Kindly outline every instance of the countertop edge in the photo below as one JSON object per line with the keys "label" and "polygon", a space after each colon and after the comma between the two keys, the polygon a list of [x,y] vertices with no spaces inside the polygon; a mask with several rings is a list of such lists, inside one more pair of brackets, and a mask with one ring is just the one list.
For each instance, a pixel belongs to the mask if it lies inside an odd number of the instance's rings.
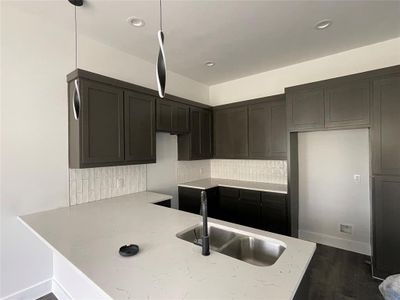
{"label": "countertop edge", "polygon": [[60,256],[64,258],[64,260],[82,276],[86,279],[95,287],[100,291],[102,291],[106,297],[107,296],[110,300],[111,299],[113,298],[108,294],[92,280],[83,272],[66,257],[59,251],[53,246],[42,236],[28,224],[23,220],[23,216],[17,216],[17,219],[32,233],[50,249],[56,253]]}
{"label": "countertop edge", "polygon": [[183,187],[196,189],[205,190],[217,187],[225,187],[241,189],[251,190],[263,192],[269,192],[283,194],[287,194],[287,191],[281,191],[270,189],[265,189],[248,187],[232,185],[220,184],[218,184],[207,187],[194,186],[185,184],[178,184],[179,187]]}

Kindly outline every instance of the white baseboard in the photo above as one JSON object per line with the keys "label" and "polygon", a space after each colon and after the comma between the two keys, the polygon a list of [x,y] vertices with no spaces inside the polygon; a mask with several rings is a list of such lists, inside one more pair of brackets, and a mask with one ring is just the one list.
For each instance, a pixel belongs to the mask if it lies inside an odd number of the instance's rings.
{"label": "white baseboard", "polygon": [[366,255],[371,255],[371,247],[369,243],[360,242],[341,238],[334,236],[313,232],[303,230],[299,230],[299,238],[305,240],[322,244],[354,252]]}
{"label": "white baseboard", "polygon": [[47,294],[52,292],[52,279],[50,278],[26,288],[4,297],[0,299],[3,300],[27,300],[36,299],[41,297]]}
{"label": "white baseboard", "polygon": [[58,300],[72,300],[73,298],[65,288],[60,283],[56,278],[53,278],[52,283],[52,293],[56,296]]}

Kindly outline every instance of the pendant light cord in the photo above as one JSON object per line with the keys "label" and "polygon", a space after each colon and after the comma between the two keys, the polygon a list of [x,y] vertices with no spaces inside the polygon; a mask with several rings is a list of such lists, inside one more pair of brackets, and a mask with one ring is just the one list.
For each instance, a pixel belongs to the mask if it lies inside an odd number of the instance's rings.
{"label": "pendant light cord", "polygon": [[159,1],[160,11],[160,29],[162,32],[162,3],[161,2],[162,0]]}
{"label": "pendant light cord", "polygon": [[78,63],[78,48],[77,25],[77,8],[78,7],[74,6],[74,19],[75,33],[74,31],[75,37],[75,69],[77,69]]}

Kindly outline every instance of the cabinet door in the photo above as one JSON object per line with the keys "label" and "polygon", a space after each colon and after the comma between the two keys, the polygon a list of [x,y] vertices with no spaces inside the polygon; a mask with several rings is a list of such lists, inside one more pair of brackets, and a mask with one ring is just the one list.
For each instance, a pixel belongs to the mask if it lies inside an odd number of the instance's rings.
{"label": "cabinet door", "polygon": [[352,126],[369,126],[370,122],[370,80],[363,80],[361,81],[354,81],[346,83],[342,83],[326,88],[325,93],[325,127],[330,128]]}
{"label": "cabinet door", "polygon": [[189,106],[180,103],[174,102],[173,101],[172,118],[172,133],[179,134],[187,133],[190,131],[189,126]]}
{"label": "cabinet door", "polygon": [[279,101],[266,101],[266,102],[249,105],[249,158],[266,159],[286,159],[286,145],[287,141],[286,118],[286,107],[285,100],[283,99]]}
{"label": "cabinet door", "polygon": [[219,187],[219,218],[223,220],[235,223],[238,223],[238,207],[239,195],[239,191],[238,189],[223,187]]}
{"label": "cabinet door", "polygon": [[288,217],[287,208],[286,195],[282,194],[274,193],[266,193],[262,193],[262,221],[263,229],[272,232],[282,234],[288,234]]}
{"label": "cabinet door", "polygon": [[249,158],[266,158],[270,155],[271,132],[271,108],[269,103],[265,102],[261,103],[249,105]]}
{"label": "cabinet door", "polygon": [[310,130],[315,129],[320,129],[324,128],[324,93],[323,88],[316,88],[312,89],[300,90],[292,91],[288,91],[286,99],[287,99],[287,108],[288,124],[289,130],[294,131]]}
{"label": "cabinet door", "polygon": [[153,97],[129,91],[125,91],[125,160],[134,163],[147,163],[156,161],[155,123],[155,101]]}
{"label": "cabinet door", "polygon": [[201,157],[201,109],[196,108],[192,108],[191,113],[191,128],[190,139],[191,145],[190,149],[191,153],[191,159],[200,159]]}
{"label": "cabinet door", "polygon": [[171,101],[163,99],[157,99],[156,110],[156,118],[157,122],[156,127],[157,131],[167,132],[171,132],[172,130],[172,116],[173,106]]}
{"label": "cabinet door", "polygon": [[192,213],[197,214],[201,213],[200,212],[200,194],[201,190],[197,189],[190,188],[184,187],[178,187],[179,199],[179,210],[181,210]]}
{"label": "cabinet door", "polygon": [[384,278],[390,275],[400,273],[400,214],[400,177],[374,177],[373,205],[373,271],[374,275],[380,278]]}
{"label": "cabinet door", "polygon": [[240,190],[240,197],[238,203],[238,223],[242,225],[249,226],[255,228],[260,228],[261,206],[261,193],[257,191],[245,190]]}
{"label": "cabinet door", "polygon": [[270,151],[268,157],[270,159],[287,159],[287,133],[286,110],[286,104],[284,98],[282,101],[278,101],[270,103],[270,118],[271,122],[270,145]]}
{"label": "cabinet door", "polygon": [[212,115],[211,111],[207,110],[202,110],[201,115],[201,140],[200,138],[201,146],[201,158],[206,159],[211,158],[212,156]]}
{"label": "cabinet door", "polygon": [[230,149],[231,147],[231,141],[228,135],[227,125],[230,115],[228,110],[215,110],[214,113],[214,153],[217,158],[232,158],[232,154]]}
{"label": "cabinet door", "polygon": [[[190,188],[184,187],[178,187],[179,199],[179,210],[190,212],[196,214],[200,214],[201,200],[201,189]],[[218,212],[219,214],[218,203],[218,188],[212,188],[206,190],[207,198],[208,216],[214,218],[219,218]]]}
{"label": "cabinet door", "polygon": [[123,90],[109,85],[82,79],[82,135],[81,139],[82,147],[82,164],[85,166],[92,166],[110,164],[121,162],[124,160],[124,139],[123,135],[124,131],[123,100]]}
{"label": "cabinet door", "polygon": [[400,175],[400,73],[383,78],[375,80],[373,86],[373,114],[374,120],[371,132],[372,132],[373,174],[390,175]]}
{"label": "cabinet door", "polygon": [[214,139],[215,145],[215,153],[218,158],[248,158],[248,117],[247,106],[241,106],[239,107],[233,107],[216,110],[214,115],[215,133]]}

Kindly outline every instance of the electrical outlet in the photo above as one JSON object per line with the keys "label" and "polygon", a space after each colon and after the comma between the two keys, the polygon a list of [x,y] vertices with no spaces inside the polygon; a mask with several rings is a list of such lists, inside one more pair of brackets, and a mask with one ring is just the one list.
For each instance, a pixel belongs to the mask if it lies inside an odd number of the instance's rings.
{"label": "electrical outlet", "polygon": [[124,187],[124,178],[118,178],[117,181],[117,188],[120,189]]}
{"label": "electrical outlet", "polygon": [[200,173],[202,176],[203,172],[203,168],[200,168]]}
{"label": "electrical outlet", "polygon": [[347,224],[340,224],[340,232],[348,234],[352,234],[353,229],[353,225]]}
{"label": "electrical outlet", "polygon": [[356,183],[360,183],[361,181],[361,175],[357,174],[354,174],[353,177],[354,182]]}

